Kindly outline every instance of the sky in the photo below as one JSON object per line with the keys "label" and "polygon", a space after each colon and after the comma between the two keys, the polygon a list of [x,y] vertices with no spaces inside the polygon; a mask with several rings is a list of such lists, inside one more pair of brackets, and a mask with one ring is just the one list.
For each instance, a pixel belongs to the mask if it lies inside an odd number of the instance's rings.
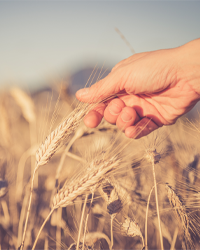
{"label": "sky", "polygon": [[97,65],[98,67],[111,68],[120,61],[132,55],[132,52],[115,30],[115,28],[118,28],[137,53],[147,51],[177,47],[199,37],[200,37],[200,1],[113,1],[80,1],[0,1],[0,89],[14,85],[30,89],[37,89],[49,82],[63,77],[72,74],[82,68]]}

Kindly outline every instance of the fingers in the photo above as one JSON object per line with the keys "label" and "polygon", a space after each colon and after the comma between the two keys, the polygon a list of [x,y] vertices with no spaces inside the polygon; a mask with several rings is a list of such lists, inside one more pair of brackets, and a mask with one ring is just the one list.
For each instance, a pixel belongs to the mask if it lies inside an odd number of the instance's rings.
{"label": "fingers", "polygon": [[114,99],[109,103],[107,107],[106,106],[106,105],[102,103],[95,107],[95,110],[91,110],[84,118],[84,122],[87,127],[93,128],[98,126],[104,116],[105,120],[112,124],[116,124],[119,129],[125,132],[125,135],[129,138],[139,139],[140,138],[147,135],[155,130],[159,128],[159,127],[154,121],[149,118],[146,117],[141,119],[140,118],[134,109],[130,107],[125,107],[125,105],[122,100],[118,99]]}
{"label": "fingers", "polygon": [[121,100],[117,98],[116,98],[112,100],[111,100],[107,107],[106,108],[104,112],[104,116],[105,120],[112,124],[116,124],[118,118],[121,112],[125,106],[125,103]]}
{"label": "fingers", "polygon": [[120,99],[116,98],[116,99],[111,100],[104,112],[104,116],[105,120],[112,124],[116,124],[119,129],[123,131],[125,131],[126,128],[132,125],[133,125],[139,121],[139,117],[134,109],[130,107],[126,107],[125,103]]}
{"label": "fingers", "polygon": [[98,126],[101,121],[103,116],[102,116],[97,112],[93,110],[89,112],[84,118],[84,122],[86,126],[90,128],[94,128]]}
{"label": "fingers", "polygon": [[120,114],[117,119],[116,124],[119,129],[123,131],[124,131],[129,127],[137,123],[140,119],[136,112],[133,108],[129,107],[125,107]]}
{"label": "fingers", "polygon": [[98,105],[85,116],[84,121],[85,125],[91,128],[98,126],[104,116],[105,120],[112,124],[116,124],[119,129],[123,131],[124,131],[129,127],[137,123],[140,119],[138,115],[134,109],[130,107],[126,107],[124,102],[117,98],[110,101],[107,107],[106,108],[106,104],[102,103]]}
{"label": "fingers", "polygon": [[139,139],[140,138],[149,134],[155,130],[159,128],[159,126],[153,122],[153,121],[146,117],[142,119],[137,123],[137,124],[133,126],[129,126],[125,131],[125,135],[129,138]]}
{"label": "fingers", "polygon": [[98,126],[100,123],[103,117],[105,108],[106,108],[106,104],[102,103],[99,104],[84,117],[84,122],[86,126],[90,128],[94,128]]}

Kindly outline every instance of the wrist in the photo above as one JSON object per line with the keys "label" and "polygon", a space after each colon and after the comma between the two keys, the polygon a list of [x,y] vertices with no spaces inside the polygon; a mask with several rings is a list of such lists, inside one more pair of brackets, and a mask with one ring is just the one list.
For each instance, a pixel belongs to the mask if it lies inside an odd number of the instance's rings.
{"label": "wrist", "polygon": [[196,39],[178,48],[177,47],[178,64],[178,68],[177,77],[183,84],[187,84],[191,86],[191,87],[197,94],[199,98],[197,99],[200,99],[200,39]]}

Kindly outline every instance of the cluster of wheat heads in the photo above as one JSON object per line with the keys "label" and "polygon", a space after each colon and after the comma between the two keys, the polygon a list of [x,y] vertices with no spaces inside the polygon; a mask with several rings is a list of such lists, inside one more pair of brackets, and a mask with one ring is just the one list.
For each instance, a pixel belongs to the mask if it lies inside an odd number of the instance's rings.
{"label": "cluster of wheat heads", "polygon": [[[182,121],[170,128],[164,128],[138,140],[129,140],[114,127],[104,121],[95,129],[89,129],[84,126],[82,119],[88,110],[88,106],[80,104],[74,105],[74,97],[67,94],[66,89],[58,90],[54,88],[54,95],[48,90],[36,93],[31,96],[19,89],[13,89],[8,92],[1,93],[0,104],[1,115],[0,122],[1,133],[0,148],[1,157],[0,196],[1,200],[0,213],[0,243],[1,249],[120,249],[198,249],[199,245],[200,176],[199,167],[199,140],[198,136],[199,122],[192,124],[186,124]],[[43,143],[38,143],[42,134],[47,136]]]}

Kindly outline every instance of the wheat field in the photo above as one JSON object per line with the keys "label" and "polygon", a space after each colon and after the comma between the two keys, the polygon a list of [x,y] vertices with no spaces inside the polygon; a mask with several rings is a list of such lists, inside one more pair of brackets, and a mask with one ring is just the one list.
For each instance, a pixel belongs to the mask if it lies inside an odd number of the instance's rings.
{"label": "wheat field", "polygon": [[190,121],[180,118],[175,125],[162,128],[141,139],[128,139],[115,126],[103,121],[96,129],[90,129],[84,126],[82,119],[91,107],[78,102],[65,86],[56,85],[49,89],[29,94],[18,88],[14,88],[0,93],[0,172],[0,249],[151,249],[200,249],[199,239],[200,193],[200,125],[200,120]]}

